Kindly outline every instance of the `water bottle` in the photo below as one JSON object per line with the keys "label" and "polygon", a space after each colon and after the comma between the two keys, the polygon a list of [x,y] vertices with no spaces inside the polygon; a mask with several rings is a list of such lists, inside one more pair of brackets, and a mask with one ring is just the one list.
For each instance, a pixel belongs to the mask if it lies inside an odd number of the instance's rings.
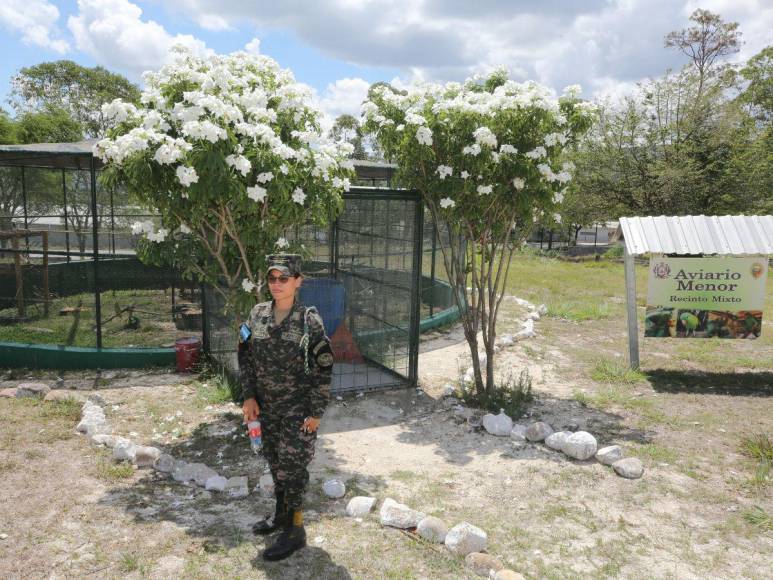
{"label": "water bottle", "polygon": [[262,445],[262,434],[261,425],[259,420],[254,420],[247,423],[248,432],[252,449],[254,453],[258,453],[261,449]]}

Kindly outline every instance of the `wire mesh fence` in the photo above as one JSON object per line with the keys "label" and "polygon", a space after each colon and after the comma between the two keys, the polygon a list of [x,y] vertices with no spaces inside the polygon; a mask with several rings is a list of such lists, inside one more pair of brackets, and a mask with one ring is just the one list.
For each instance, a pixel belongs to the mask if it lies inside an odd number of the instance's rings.
{"label": "wire mesh fence", "polygon": [[159,220],[131,204],[125,191],[102,188],[97,170],[85,169],[22,166],[0,168],[0,341],[64,346],[145,348],[173,346],[177,338],[201,334],[200,289],[183,282],[176,271],[148,266],[137,261],[135,250],[138,236],[132,234],[131,225],[136,220]]}
{"label": "wire mesh fence", "polygon": [[[236,371],[235,327],[241,315],[228,311],[220,293],[182,280],[176,271],[144,265],[136,257],[137,236],[130,230],[133,222],[150,220],[160,227],[160,218],[136,207],[124,191],[104,188],[89,148],[77,149],[79,156],[63,160],[57,151],[46,157],[47,167],[35,158],[21,157],[18,167],[0,152],[0,342],[88,347],[171,347],[179,337],[201,337],[208,352],[227,369]],[[336,352],[334,390],[363,390],[416,383],[420,320],[435,315],[452,304],[433,226],[426,220],[418,194],[392,188],[392,166],[357,161],[358,186],[345,195],[345,211],[331,227],[300,225],[285,235],[304,244],[307,254],[301,300],[321,312]]]}
{"label": "wire mesh fence", "polygon": [[[418,335],[421,312],[421,261],[423,213],[418,195],[409,192],[354,188],[345,197],[344,211],[332,227],[305,226],[297,227],[286,235],[303,244],[309,255],[304,264],[304,280],[299,299],[307,306],[314,306],[321,314],[335,354],[332,388],[334,392],[361,391],[415,383],[418,363]],[[224,301],[220,293],[208,289],[205,293],[205,340],[208,351],[232,372],[236,371],[236,329],[246,313],[223,314]]]}

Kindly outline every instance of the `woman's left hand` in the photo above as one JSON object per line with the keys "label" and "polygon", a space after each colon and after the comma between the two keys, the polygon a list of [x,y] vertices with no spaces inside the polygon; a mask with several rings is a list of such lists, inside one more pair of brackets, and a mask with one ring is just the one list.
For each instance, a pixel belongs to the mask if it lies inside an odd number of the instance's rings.
{"label": "woman's left hand", "polygon": [[306,417],[300,429],[305,432],[310,433],[316,432],[318,428],[320,422],[320,418],[310,417]]}

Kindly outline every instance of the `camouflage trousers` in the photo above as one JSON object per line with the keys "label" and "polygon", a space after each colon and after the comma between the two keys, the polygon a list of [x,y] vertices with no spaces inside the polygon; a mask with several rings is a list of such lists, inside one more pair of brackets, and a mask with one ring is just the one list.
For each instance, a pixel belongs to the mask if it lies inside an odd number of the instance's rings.
{"label": "camouflage trousers", "polygon": [[317,433],[305,433],[300,429],[306,416],[279,416],[268,413],[261,413],[260,418],[263,436],[262,452],[268,462],[275,485],[276,492],[284,492],[287,507],[291,510],[302,509],[303,496],[309,481],[308,466],[314,456]]}

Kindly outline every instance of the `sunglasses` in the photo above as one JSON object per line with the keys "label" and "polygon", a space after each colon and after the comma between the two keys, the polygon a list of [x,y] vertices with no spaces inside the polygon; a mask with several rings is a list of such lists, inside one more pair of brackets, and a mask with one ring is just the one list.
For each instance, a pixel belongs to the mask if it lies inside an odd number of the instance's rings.
{"label": "sunglasses", "polygon": [[289,281],[290,277],[286,275],[276,276],[269,275],[267,279],[268,283],[270,284],[277,283],[281,284],[285,284]]}

